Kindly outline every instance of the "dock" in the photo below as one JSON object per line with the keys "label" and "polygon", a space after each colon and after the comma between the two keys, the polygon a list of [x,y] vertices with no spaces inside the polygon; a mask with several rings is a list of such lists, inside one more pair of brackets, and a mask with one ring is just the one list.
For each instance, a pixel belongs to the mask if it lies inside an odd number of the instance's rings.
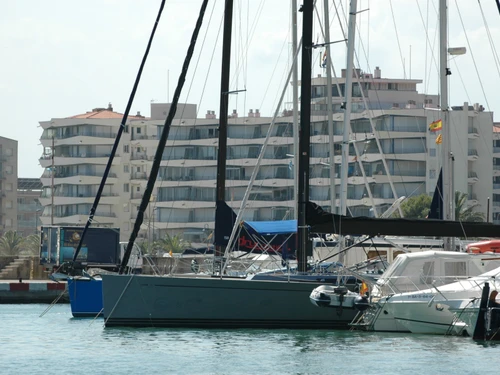
{"label": "dock", "polygon": [[16,304],[45,303],[49,304],[57,301],[57,303],[68,303],[69,301],[66,289],[66,282],[56,282],[49,280],[22,280],[0,280],[0,304]]}

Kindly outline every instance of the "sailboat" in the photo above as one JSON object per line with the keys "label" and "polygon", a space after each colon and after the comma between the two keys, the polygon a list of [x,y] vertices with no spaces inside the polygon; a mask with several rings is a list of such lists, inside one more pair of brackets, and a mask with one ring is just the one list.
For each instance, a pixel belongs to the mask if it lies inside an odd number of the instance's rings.
{"label": "sailboat", "polygon": [[[105,326],[190,327],[243,328],[346,328],[355,315],[354,310],[341,310],[334,314],[328,309],[318,309],[309,302],[309,296],[312,289],[325,283],[323,275],[313,281],[277,280],[258,280],[225,277],[222,271],[211,277],[162,277],[142,275],[102,275]],[[299,274],[307,275],[307,249],[310,245],[307,217],[309,196],[308,177],[309,171],[311,56],[313,12],[313,0],[306,0],[302,5],[303,23],[300,142],[299,147],[299,171],[297,237],[297,264]],[[216,223],[229,218],[223,214],[227,123],[224,115],[227,111],[227,96],[229,80],[230,39],[232,11],[232,0],[225,2],[223,60],[221,86],[221,118],[219,130],[219,144],[217,190]],[[222,232],[215,230],[216,260],[222,260],[222,247],[227,240]],[[141,211],[148,205],[148,198],[145,193],[135,226],[140,225]],[[155,176],[152,172],[147,186],[153,186]],[[129,248],[135,238],[134,232],[129,243]],[[170,111],[176,111],[173,104]]]}
{"label": "sailboat", "polygon": [[[165,5],[165,1],[162,1],[150,35],[149,41],[143,57],[119,128],[102,178],[93,204],[90,211],[88,219],[84,228],[78,232],[79,236],[78,244],[74,252],[72,261],[66,263],[61,266],[62,272],[61,277],[67,280],[71,312],[74,317],[95,317],[100,315],[102,311],[102,280],[99,274],[91,274],[79,261],[79,255],[90,227],[92,223],[108,176],[123,132],[125,128],[127,120],[143,70]],[[115,244],[120,250],[121,268],[133,273],[139,270],[138,266],[142,267],[142,254],[140,248],[135,244],[129,251],[126,261],[123,261],[125,253],[125,243],[120,242]],[[133,254],[132,258],[129,254]]]}

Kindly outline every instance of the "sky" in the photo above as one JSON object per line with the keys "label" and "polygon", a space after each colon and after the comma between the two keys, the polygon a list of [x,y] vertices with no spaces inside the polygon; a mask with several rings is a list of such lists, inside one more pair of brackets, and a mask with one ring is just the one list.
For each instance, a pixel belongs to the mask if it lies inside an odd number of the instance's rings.
{"label": "sky", "polygon": [[[38,122],[77,115],[111,103],[115,111],[124,113],[160,4],[161,0],[88,0],[79,2],[63,0],[19,0],[3,2],[0,14],[0,46],[2,50],[0,77],[0,107],[2,115],[1,136],[17,140],[19,157],[18,177],[40,177],[43,171],[38,162],[43,150],[39,140],[43,132]],[[355,38],[355,65],[370,74],[378,66],[382,69],[382,78],[409,78],[424,80],[417,87],[418,91],[433,94],[439,93],[438,74],[438,0],[358,0],[357,30]],[[230,90],[246,90],[230,97],[229,111],[236,109],[241,117],[251,109],[259,109],[263,116],[272,116],[276,110],[279,96],[286,84],[285,79],[293,59],[291,33],[291,0],[235,0]],[[460,105],[465,102],[482,104],[487,110],[494,112],[494,121],[500,121],[500,102],[497,98],[500,84],[500,14],[494,1],[449,0],[449,47],[466,47],[468,53],[450,60],[448,65],[452,72],[449,82],[450,105]],[[167,0],[130,114],[150,115],[150,103],[171,101],[201,5],[201,0]],[[219,101],[222,24],[224,0],[209,1],[208,7],[180,101],[198,104],[199,117],[204,117],[207,110],[214,110],[219,118]],[[329,0],[331,41],[345,40],[343,31],[347,32],[345,15],[350,2],[344,0]],[[334,43],[331,48],[333,66],[338,76],[346,63],[346,43]],[[317,12],[315,16],[314,39],[317,44],[324,42],[323,0],[317,0]],[[326,74],[318,62],[323,49],[314,49],[313,75]],[[291,107],[291,94],[288,89],[284,106]],[[298,21],[300,38],[301,15],[299,11]]]}

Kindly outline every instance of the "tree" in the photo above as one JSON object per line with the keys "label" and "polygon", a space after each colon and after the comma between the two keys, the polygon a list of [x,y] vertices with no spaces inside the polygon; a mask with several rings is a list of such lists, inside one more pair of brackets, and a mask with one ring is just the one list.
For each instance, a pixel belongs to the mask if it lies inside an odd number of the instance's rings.
{"label": "tree", "polygon": [[480,212],[475,212],[472,210],[480,204],[477,203],[470,206],[467,205],[468,198],[468,194],[457,191],[455,193],[455,220],[459,221],[478,222],[485,222],[485,217],[484,213]]}
{"label": "tree", "polygon": [[420,195],[411,197],[406,199],[401,205],[402,212],[405,218],[426,218],[429,212],[431,204],[432,198],[424,193]]}
{"label": "tree", "polygon": [[184,240],[181,236],[177,235],[171,236],[167,233],[164,238],[158,240],[154,242],[153,248],[161,250],[165,252],[180,253],[190,246],[189,242]]}
{"label": "tree", "polygon": [[27,237],[23,239],[23,242],[21,246],[22,250],[20,251],[25,255],[35,255],[35,256],[39,255],[40,251],[40,247],[41,239],[39,234],[32,234]]}
{"label": "tree", "polygon": [[4,233],[0,240],[0,255],[7,256],[18,256],[22,248],[23,241],[23,237],[16,232],[11,230]]}
{"label": "tree", "polygon": [[144,240],[140,242],[135,242],[136,245],[138,245],[143,255],[149,253],[149,242]]}

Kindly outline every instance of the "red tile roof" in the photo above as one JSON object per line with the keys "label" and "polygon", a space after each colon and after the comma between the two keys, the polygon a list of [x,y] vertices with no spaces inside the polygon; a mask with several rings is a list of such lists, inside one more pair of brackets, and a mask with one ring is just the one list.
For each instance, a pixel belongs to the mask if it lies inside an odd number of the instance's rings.
{"label": "red tile roof", "polygon": [[[110,119],[123,118],[123,113],[114,112],[110,102],[107,108],[95,108],[91,111],[85,113],[71,116],[67,118],[84,119]],[[128,116],[129,119],[138,119],[145,118],[144,116]]]}

